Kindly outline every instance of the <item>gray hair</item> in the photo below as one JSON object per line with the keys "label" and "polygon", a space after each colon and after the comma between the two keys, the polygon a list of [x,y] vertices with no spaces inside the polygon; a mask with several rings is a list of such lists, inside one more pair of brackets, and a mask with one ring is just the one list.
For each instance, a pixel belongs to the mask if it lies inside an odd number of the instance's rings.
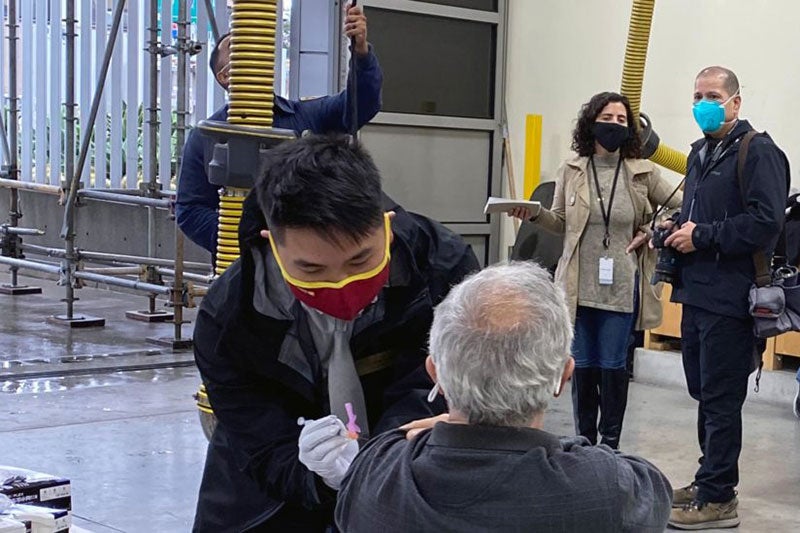
{"label": "gray hair", "polygon": [[436,367],[437,376],[450,407],[466,417],[469,423],[502,426],[523,426],[529,424],[536,414],[546,409],[548,400],[560,383],[565,364],[570,354],[573,332],[569,311],[563,291],[554,284],[548,272],[536,263],[514,262],[491,266],[467,278],[454,288],[435,310],[430,336],[430,352]]}

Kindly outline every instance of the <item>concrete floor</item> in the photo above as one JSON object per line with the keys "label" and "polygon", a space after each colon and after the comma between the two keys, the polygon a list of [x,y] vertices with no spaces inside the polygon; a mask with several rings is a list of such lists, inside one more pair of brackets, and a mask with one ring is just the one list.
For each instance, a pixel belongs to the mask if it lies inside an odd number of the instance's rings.
{"label": "concrete floor", "polygon": [[[0,298],[0,464],[14,465],[68,477],[72,480],[75,524],[94,532],[188,531],[191,526],[206,446],[192,398],[200,378],[193,366],[137,370],[150,361],[157,366],[183,365],[192,359],[190,354],[174,354],[155,349],[143,340],[146,336],[170,334],[172,326],[135,323],[123,318],[124,311],[143,307],[144,298],[92,289],[82,289],[80,307],[109,318],[105,330],[69,331],[44,323],[46,314],[62,313],[61,290],[44,281],[45,296]],[[761,393],[771,390],[773,395],[752,395],[745,408],[744,448],[741,459],[740,510],[742,532],[800,532],[800,423],[792,414],[788,404],[796,386],[791,372],[766,374]],[[622,443],[627,451],[643,455],[661,468],[677,487],[690,481],[696,467],[695,406],[680,384],[680,359],[673,354],[637,353],[637,381],[632,384]],[[569,395],[568,391],[551,404],[545,427],[556,434],[573,433]]]}

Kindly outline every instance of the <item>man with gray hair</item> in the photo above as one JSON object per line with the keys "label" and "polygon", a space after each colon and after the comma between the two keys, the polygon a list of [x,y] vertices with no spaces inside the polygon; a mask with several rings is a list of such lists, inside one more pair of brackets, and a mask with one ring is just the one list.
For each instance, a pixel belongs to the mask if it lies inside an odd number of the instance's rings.
{"label": "man with gray hair", "polygon": [[443,393],[449,407],[449,414],[413,423],[374,439],[357,456],[339,491],[336,518],[338,528],[349,533],[425,531],[663,532],[671,508],[671,488],[664,474],[645,460],[616,452],[603,445],[593,447],[585,437],[559,438],[542,430],[544,413],[550,398],[559,395],[575,366],[570,354],[573,332],[565,296],[542,267],[531,263],[510,263],[487,268],[458,284],[435,310],[430,337],[430,354],[425,365],[435,384],[429,399]]}

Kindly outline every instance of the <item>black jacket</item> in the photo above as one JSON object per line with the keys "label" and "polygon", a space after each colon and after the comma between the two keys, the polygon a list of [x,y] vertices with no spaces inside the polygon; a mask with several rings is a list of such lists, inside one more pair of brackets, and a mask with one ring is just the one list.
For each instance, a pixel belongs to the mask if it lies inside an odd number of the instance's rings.
{"label": "black jacket", "polygon": [[616,452],[603,445],[593,446],[583,437],[560,438],[543,431],[529,428],[499,427],[440,423],[409,442],[402,431],[389,432],[371,441],[356,458],[341,487],[336,510],[336,524],[347,533],[535,532],[540,533],[663,532],[670,513],[672,489],[665,475],[644,459]]}
{"label": "black jacket", "polygon": [[[252,194],[246,199],[240,230],[241,257],[212,286],[200,308],[194,335],[195,357],[219,423],[208,452],[195,523],[195,531],[292,530],[315,531],[331,524],[335,494],[298,461],[298,417],[314,419],[328,414],[327,389],[304,312],[296,300],[291,307],[293,318],[264,316],[253,307],[256,267],[251,248],[268,248],[258,231],[267,226]],[[365,397],[374,435],[414,419],[441,413],[445,407],[441,401],[429,405],[425,399],[432,384],[423,367],[433,307],[468,273],[479,268],[473,251],[460,237],[427,218],[405,212],[397,205],[386,205],[397,213],[392,222],[393,237],[389,284],[356,321],[351,346],[356,363],[370,355],[388,352],[392,355],[386,368],[361,376]]]}
{"label": "black jacket", "polygon": [[798,201],[800,194],[793,194],[787,201],[787,209],[791,210],[787,218],[785,231],[786,245],[786,256],[789,264],[800,267],[800,204]]}
{"label": "black jacket", "polygon": [[748,292],[755,278],[752,254],[759,249],[765,251],[768,257],[772,254],[784,222],[784,214],[790,179],[788,162],[785,155],[766,133],[757,135],[750,143],[744,170],[747,209],[743,205],[737,174],[738,153],[741,137],[752,128],[748,121],[741,120],[721,142],[718,157],[712,158],[705,138],[693,143],[688,159],[688,166],[680,224],[690,220],[697,224],[692,236],[695,252],[681,255],[679,279],[673,290],[673,301],[698,307],[717,314],[738,318],[748,318]]}

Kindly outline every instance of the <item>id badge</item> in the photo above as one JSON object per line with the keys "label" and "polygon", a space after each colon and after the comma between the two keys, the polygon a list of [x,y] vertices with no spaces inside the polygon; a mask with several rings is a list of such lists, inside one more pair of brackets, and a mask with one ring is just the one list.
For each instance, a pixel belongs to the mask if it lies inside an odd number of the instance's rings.
{"label": "id badge", "polygon": [[614,262],[613,258],[601,257],[599,260],[599,285],[613,285],[613,280]]}

